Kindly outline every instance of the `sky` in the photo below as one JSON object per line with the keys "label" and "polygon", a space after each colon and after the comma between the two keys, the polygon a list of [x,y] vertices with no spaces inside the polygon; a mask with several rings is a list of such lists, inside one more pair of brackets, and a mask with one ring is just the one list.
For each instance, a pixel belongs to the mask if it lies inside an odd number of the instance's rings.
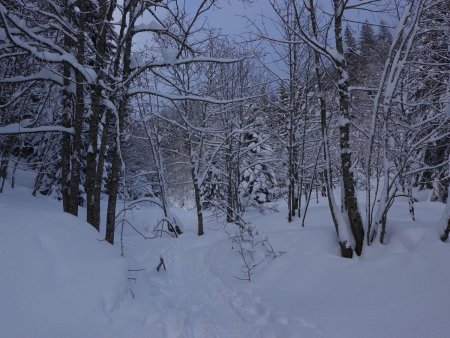
{"label": "sky", "polygon": [[[207,21],[208,26],[213,28],[220,29],[223,34],[232,36],[237,40],[243,40],[248,38],[251,30],[250,21],[261,21],[261,15],[272,16],[272,10],[269,4],[268,0],[253,0],[249,1],[231,0],[220,0],[215,7],[203,15]],[[194,13],[201,2],[200,0],[184,0],[184,4],[189,13]],[[135,40],[137,47],[141,46],[149,42],[152,37],[147,34],[142,34],[142,36],[136,36]],[[153,19],[146,15],[139,22],[149,24]],[[180,0],[179,3],[183,3],[183,0]]]}
{"label": "sky", "polygon": [[[233,37],[235,41],[239,41],[245,43],[256,36],[250,32],[255,32],[255,25],[262,28],[264,23],[268,29],[267,30],[271,37],[280,38],[279,34],[274,26],[270,24],[270,20],[276,17],[273,9],[270,4],[269,0],[218,0],[215,7],[206,12],[203,16],[206,20],[208,26],[212,28],[220,29],[223,35],[227,35]],[[367,20],[372,23],[378,24],[382,18],[387,22],[394,22],[388,16],[368,11],[354,10],[350,10],[346,12],[346,18],[351,19],[345,24],[350,26],[357,38],[360,24],[356,22],[363,22]],[[283,77],[282,73],[287,72],[283,62],[278,62],[279,57],[267,43],[258,43],[257,52],[267,55],[264,59],[264,64],[277,74]],[[141,50],[143,46],[152,44],[153,35],[149,34],[138,34],[135,38],[135,51]],[[179,6],[186,8],[187,12],[192,14],[196,11],[202,0],[178,0]],[[316,0],[316,5],[326,13],[332,13],[332,0]],[[154,19],[145,14],[140,23],[148,24]],[[382,0],[381,1],[391,5],[394,1]],[[349,0],[353,5],[361,0]],[[328,38],[333,38],[332,29],[329,33]],[[322,17],[323,13],[319,10],[318,17]],[[330,41],[330,46],[334,45],[333,41]]]}
{"label": "sky", "polygon": [[[253,37],[249,32],[255,31],[252,22],[258,27],[262,27],[263,23],[268,27],[267,31],[272,37],[279,38],[276,28],[270,24],[270,20],[275,18],[274,10],[270,4],[269,0],[253,0],[249,1],[231,0],[219,0],[217,7],[206,13],[208,21],[211,26],[220,28],[224,35],[232,35],[238,41],[245,41]],[[370,23],[378,24],[382,18],[388,24],[396,21],[387,15],[371,11],[353,10],[347,10],[344,16],[349,20],[344,24],[349,26],[357,37],[362,22],[368,21]],[[325,13],[333,13],[332,0],[315,0],[317,7],[323,10],[316,14],[320,17]],[[269,46],[265,45],[259,45],[262,51],[271,54],[265,59],[270,62],[277,58]],[[195,11],[201,0],[185,0],[189,3],[188,8]],[[380,2],[391,6],[396,1],[386,0],[381,0]],[[362,0],[350,0],[349,4],[354,4]],[[328,38],[333,38],[333,31],[332,29]],[[278,63],[274,62],[272,67],[275,72],[275,67]],[[377,26],[373,30],[378,31]],[[331,45],[335,45],[332,40]]]}
{"label": "sky", "polygon": [[[258,27],[262,26],[263,17],[270,18],[276,17],[268,0],[219,0],[214,8],[204,14],[210,27],[219,28],[224,35],[230,35],[236,38],[236,40],[243,40],[249,37],[249,32],[253,30],[251,22],[254,22]],[[347,22],[355,31],[359,31],[357,22],[363,22],[367,20],[372,23],[378,24],[382,18],[387,22],[392,23],[393,19],[386,15],[381,16],[380,14],[368,11],[354,10],[346,11],[346,17],[353,22]],[[179,0],[180,7],[184,5],[188,12],[194,13],[202,0]],[[317,0],[316,3],[319,8],[324,8],[325,12],[332,13],[332,0]],[[392,4],[397,1],[404,1],[402,0],[391,1],[385,0],[381,0],[383,3]],[[144,16],[143,22],[148,23],[152,19]],[[356,3],[361,0],[351,0],[350,3]],[[263,20],[267,23],[267,19]]]}
{"label": "sky", "polygon": [[250,25],[250,21],[260,21],[262,16],[272,16],[272,9],[267,0],[254,0],[250,3],[244,4],[243,2],[236,0],[223,1],[225,0],[219,2],[218,8],[216,8],[207,14],[210,24],[222,28],[223,33],[233,35],[238,37],[246,34],[251,29]]}
{"label": "sky", "polygon": [[[229,34],[239,36],[245,35],[251,28],[249,25],[249,21],[261,22],[262,16],[273,18],[274,16],[273,10],[268,0],[250,0],[245,1],[235,0],[219,0],[216,8],[206,14],[211,25],[216,27],[220,27],[225,34]],[[368,11],[354,10],[346,11],[346,17],[353,21],[363,22],[367,20],[372,23],[377,24],[382,18],[387,22],[393,22],[388,16]],[[315,2],[319,7],[324,8],[328,13],[332,11],[332,0],[319,0]],[[185,0],[190,4],[186,7],[195,10],[201,0]],[[386,0],[385,3],[391,5],[395,2]],[[349,3],[356,3],[361,0],[354,0]],[[356,28],[357,24],[353,22],[351,25]]]}

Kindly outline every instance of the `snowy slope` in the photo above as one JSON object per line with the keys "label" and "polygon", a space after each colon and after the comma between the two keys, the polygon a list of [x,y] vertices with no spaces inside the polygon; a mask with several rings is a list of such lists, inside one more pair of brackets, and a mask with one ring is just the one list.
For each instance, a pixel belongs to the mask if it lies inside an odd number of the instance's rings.
{"label": "snowy slope", "polygon": [[[366,248],[362,257],[351,260],[341,258],[325,199],[312,204],[304,228],[300,228],[298,220],[287,224],[285,202],[279,202],[279,212],[261,214],[251,210],[248,215],[262,237],[267,236],[276,250],[286,251],[283,255],[258,266],[251,283],[234,278],[241,273],[242,263],[226,232],[233,233],[233,225],[226,225],[212,216],[207,217],[205,236],[197,237],[194,211],[175,209],[174,213],[183,224],[185,233],[177,239],[167,237],[145,240],[129,226],[124,227],[124,259],[119,257],[120,245],[113,247],[97,240],[100,236],[81,220],[62,213],[58,202],[42,197],[32,198],[28,189],[18,188],[0,196],[0,264],[2,271],[0,282],[0,306],[0,337],[24,337],[169,338],[287,338],[291,337],[358,338],[402,338],[449,337],[448,316],[450,309],[450,271],[447,267],[450,260],[450,245],[440,242],[438,224],[444,205],[425,201],[416,204],[416,222],[411,222],[406,201],[398,200],[391,212],[386,245],[376,245]],[[155,207],[143,206],[126,214],[127,220],[143,233],[149,235],[161,214]],[[168,271],[155,271],[160,257],[164,258]],[[120,238],[120,226],[116,235]]]}
{"label": "snowy slope", "polygon": [[107,337],[109,321],[108,315],[118,304],[124,298],[127,286],[127,271],[126,262],[108,244],[98,241],[98,234],[91,226],[77,218],[63,213],[59,210],[60,206],[55,201],[44,198],[33,198],[28,189],[19,188],[0,195],[0,268],[1,272],[0,285],[0,336],[7,338],[87,337]]}
{"label": "snowy slope", "polygon": [[[276,250],[287,251],[284,255],[259,267],[251,283],[240,281],[233,277],[241,272],[241,263],[237,254],[232,250],[230,241],[213,218],[209,219],[206,235],[202,239],[195,236],[195,215],[178,209],[178,217],[184,221],[185,233],[178,239],[160,239],[144,241],[126,227],[125,245],[126,255],[137,269],[145,267],[147,271],[135,272],[136,282],[132,287],[135,291],[137,302],[144,306],[135,314],[154,337],[353,337],[357,338],[394,337],[414,338],[450,336],[447,314],[450,310],[450,270],[446,268],[450,259],[450,245],[440,242],[438,223],[444,207],[441,203],[421,202],[416,205],[416,222],[411,222],[406,201],[399,200],[392,209],[386,245],[377,244],[367,249],[362,257],[351,260],[341,258],[325,199],[311,205],[305,228],[301,229],[298,221],[289,225],[285,219],[286,209],[284,203],[280,203],[280,212],[263,215],[253,212],[248,215],[263,236],[268,236]],[[143,229],[149,229],[157,218],[155,209],[143,208],[127,215],[129,221]],[[167,263],[168,271],[161,274],[153,270],[162,255]]]}
{"label": "snowy slope", "polygon": [[[367,249],[361,258],[349,260],[338,257],[334,234],[320,225],[321,214],[319,205],[311,210],[309,228],[300,230],[271,231],[272,243],[289,252],[283,257],[275,261],[272,266],[261,273],[255,284],[255,292],[263,295],[263,300],[269,304],[272,309],[282,311],[317,328],[323,337],[403,337],[407,338],[442,337],[450,337],[447,314],[450,309],[450,294],[448,261],[450,257],[450,245],[440,242],[436,225],[442,213],[443,205],[425,202],[417,205],[417,222],[413,222],[409,219],[407,203],[398,203],[392,211],[388,244],[384,246],[378,244]],[[278,292],[265,292],[276,288]]]}

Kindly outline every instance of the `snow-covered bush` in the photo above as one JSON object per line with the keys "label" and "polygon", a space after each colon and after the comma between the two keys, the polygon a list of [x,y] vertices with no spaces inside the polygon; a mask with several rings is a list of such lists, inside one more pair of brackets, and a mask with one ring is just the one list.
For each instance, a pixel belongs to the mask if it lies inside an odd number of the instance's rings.
{"label": "snow-covered bush", "polygon": [[266,144],[261,136],[254,132],[250,132],[244,135],[244,142],[246,154],[242,164],[241,175],[240,193],[243,200],[249,200],[259,204],[271,201],[273,200],[276,192],[276,180],[274,171],[270,166],[270,159],[273,152],[270,146]]}

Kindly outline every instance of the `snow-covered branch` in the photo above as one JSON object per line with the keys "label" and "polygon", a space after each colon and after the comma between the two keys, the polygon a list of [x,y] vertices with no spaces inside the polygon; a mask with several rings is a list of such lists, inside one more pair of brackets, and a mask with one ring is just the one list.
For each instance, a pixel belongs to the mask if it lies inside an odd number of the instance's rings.
{"label": "snow-covered branch", "polygon": [[19,123],[10,124],[2,127],[0,127],[0,135],[8,135],[21,134],[38,133],[59,132],[73,134],[75,129],[71,128],[67,128],[60,126],[50,126],[28,127],[22,127]]}

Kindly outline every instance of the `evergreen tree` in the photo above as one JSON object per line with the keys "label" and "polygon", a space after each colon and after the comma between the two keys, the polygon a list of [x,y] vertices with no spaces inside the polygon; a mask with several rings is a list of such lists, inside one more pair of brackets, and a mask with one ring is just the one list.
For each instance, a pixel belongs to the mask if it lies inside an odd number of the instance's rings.
{"label": "evergreen tree", "polygon": [[375,86],[378,82],[377,72],[376,69],[378,64],[377,41],[372,27],[367,20],[362,26],[359,41],[360,56],[358,68],[362,70],[359,75],[360,81],[363,84],[367,86]]}
{"label": "evergreen tree", "polygon": [[348,25],[345,30],[344,35],[346,47],[345,56],[348,67],[349,77],[349,84],[354,85],[358,83],[358,81],[360,70],[358,66],[359,64],[359,57],[358,52],[357,41]]}
{"label": "evergreen tree", "polygon": [[244,135],[244,142],[245,150],[247,153],[243,161],[241,171],[242,175],[240,189],[241,197],[244,199],[249,199],[258,203],[261,204],[272,200],[275,194],[275,189],[276,181],[274,172],[270,167],[270,161],[272,150],[268,144],[263,142],[263,140],[261,136],[254,132],[249,132]]}
{"label": "evergreen tree", "polygon": [[383,61],[384,61],[386,57],[390,47],[392,43],[393,38],[391,33],[385,22],[381,20],[379,25],[379,29],[376,36],[377,48],[377,52],[378,50],[379,54]]}

